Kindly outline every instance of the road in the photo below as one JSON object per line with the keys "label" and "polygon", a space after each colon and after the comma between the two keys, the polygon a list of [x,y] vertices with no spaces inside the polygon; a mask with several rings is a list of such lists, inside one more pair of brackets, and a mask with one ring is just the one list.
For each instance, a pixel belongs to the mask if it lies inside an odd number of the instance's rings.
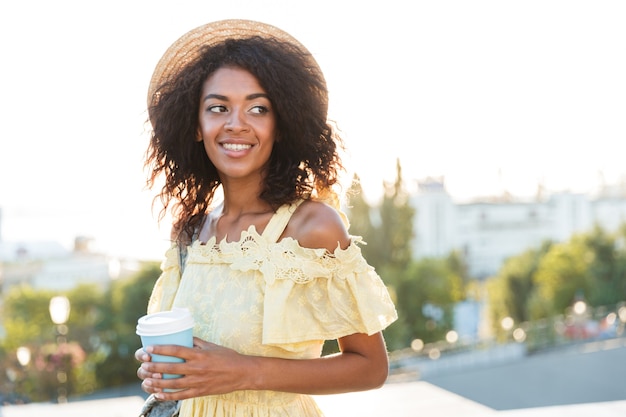
{"label": "road", "polygon": [[447,374],[425,377],[424,381],[496,410],[508,410],[535,407],[626,400],[626,338],[622,338],[588,343],[535,354],[521,358],[513,362],[491,367],[461,371]]}

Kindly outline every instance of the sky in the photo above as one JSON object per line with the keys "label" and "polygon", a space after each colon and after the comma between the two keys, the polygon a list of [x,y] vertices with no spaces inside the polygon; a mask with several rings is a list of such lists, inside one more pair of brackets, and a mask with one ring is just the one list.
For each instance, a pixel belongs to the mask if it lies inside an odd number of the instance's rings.
{"label": "sky", "polygon": [[361,177],[367,199],[375,203],[382,191],[383,181],[393,180],[398,157],[409,189],[420,179],[443,176],[448,192],[458,201],[508,192],[520,198],[532,197],[541,183],[547,191],[593,192],[601,182],[616,184],[626,180],[625,158],[626,120],[626,2],[594,0],[361,1],[319,0],[308,2],[290,0],[172,1],[146,0],[94,2],[58,0],[6,1],[0,4],[0,203],[1,214],[0,239],[7,241],[55,240],[70,248],[75,235],[93,236],[96,247],[113,255],[160,259],[168,245],[169,222],[159,224],[151,207],[152,191],[146,190],[143,156],[147,143],[145,106],[147,86],[154,66],[167,47],[185,32],[206,22],[228,18],[254,19],[275,25],[294,35],[312,52],[325,73],[330,93],[330,118],[337,122],[348,145],[347,168]]}

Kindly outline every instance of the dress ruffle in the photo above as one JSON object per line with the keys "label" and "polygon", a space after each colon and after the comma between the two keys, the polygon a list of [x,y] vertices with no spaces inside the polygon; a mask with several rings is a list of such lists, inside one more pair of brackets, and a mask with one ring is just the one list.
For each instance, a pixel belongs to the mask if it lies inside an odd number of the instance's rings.
{"label": "dress ruffle", "polygon": [[286,238],[276,243],[268,242],[251,227],[237,242],[227,242],[223,239],[218,246],[213,239],[205,245],[195,242],[189,250],[188,264],[217,263],[229,263],[231,271],[256,272],[262,274],[265,284],[264,293],[263,332],[262,343],[269,345],[274,345],[290,351],[301,350],[300,342],[330,340],[356,333],[374,334],[382,330],[398,318],[386,287],[373,268],[363,258],[359,244],[362,239],[355,237],[346,249],[337,248],[332,254],[324,249],[303,248],[294,239]]}
{"label": "dress ruffle", "polygon": [[165,253],[165,257],[161,265],[162,272],[155,284],[149,300],[147,312],[150,314],[161,311],[171,310],[180,283],[181,273],[179,262],[179,248],[174,242]]}

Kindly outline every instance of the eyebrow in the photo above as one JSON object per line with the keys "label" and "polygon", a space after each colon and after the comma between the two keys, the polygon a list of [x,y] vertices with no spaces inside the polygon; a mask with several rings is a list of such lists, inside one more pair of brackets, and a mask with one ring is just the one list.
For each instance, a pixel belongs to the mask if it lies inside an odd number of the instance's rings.
{"label": "eyebrow", "polygon": [[[216,99],[224,101],[228,101],[228,97],[223,95],[217,94],[208,94],[204,97],[203,101],[205,101],[209,99]],[[269,96],[265,93],[256,93],[245,96],[246,100],[253,100],[259,98],[265,98],[269,100]]]}

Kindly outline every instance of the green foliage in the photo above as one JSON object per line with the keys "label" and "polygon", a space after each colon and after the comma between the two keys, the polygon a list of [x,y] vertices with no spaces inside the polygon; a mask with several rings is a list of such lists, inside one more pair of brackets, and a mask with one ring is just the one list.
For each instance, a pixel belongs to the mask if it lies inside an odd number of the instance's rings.
{"label": "green foliage", "polygon": [[552,307],[552,313],[557,314],[564,311],[574,301],[576,294],[581,292],[586,293],[590,283],[587,277],[587,267],[593,255],[584,244],[582,236],[576,236],[568,243],[556,244],[545,254],[540,263],[534,278],[537,288],[539,298]]}
{"label": "green foliage", "polygon": [[146,314],[149,298],[155,283],[161,272],[159,263],[153,262],[151,263],[146,263],[136,276],[128,280],[115,283],[112,287],[112,291],[113,309],[116,313],[116,317],[118,322],[123,325],[130,325],[133,329],[133,333],[138,318]]}
{"label": "green foliage", "polygon": [[441,340],[453,326],[453,306],[464,297],[464,288],[461,276],[450,269],[446,259],[425,258],[411,263],[405,271],[396,273],[396,306],[406,328],[405,335],[409,337],[403,341],[405,347],[409,345],[412,339],[419,338],[426,342]]}
{"label": "green foliage", "polygon": [[134,357],[135,350],[140,347],[140,340],[135,332],[137,320],[146,313],[148,301],[153,287],[161,271],[158,263],[146,263],[138,274],[129,279],[114,282],[108,295],[110,312],[105,332],[103,332],[101,352],[105,359],[97,363],[96,368],[97,379],[104,382],[106,387],[117,386],[137,382],[136,371],[138,364]]}
{"label": "green foliage", "polygon": [[[458,276],[463,283],[464,287],[470,284],[471,278],[469,274],[469,269],[466,260],[461,252],[457,250],[453,250],[445,259],[445,263],[450,271]],[[468,291],[465,288],[464,292]]]}
{"label": "green foliage", "polygon": [[[6,336],[0,342],[0,367],[19,377],[19,388],[24,396],[34,401],[47,401],[55,398],[58,385],[57,372],[64,371],[68,374],[66,385],[69,396],[89,393],[96,389],[137,382],[136,371],[138,364],[134,358],[134,352],[141,344],[135,332],[135,326],[138,318],[145,314],[149,296],[160,271],[158,263],[147,263],[136,275],[127,279],[114,281],[108,291],[102,291],[99,287],[91,285],[81,285],[64,294],[70,301],[71,309],[67,324],[67,335],[58,335],[56,326],[50,321],[49,302],[52,297],[59,294],[46,290],[35,290],[27,286],[15,287],[6,293],[3,302],[2,323]],[[32,358],[28,367],[22,368],[17,362],[15,350],[23,345],[30,349]],[[0,375],[0,387],[12,385],[3,371]]]}
{"label": "green foliage", "polygon": [[4,298],[3,317],[3,324],[6,334],[6,338],[1,341],[2,347],[8,351],[15,351],[17,347],[31,343],[41,343],[54,340],[54,326],[51,322],[48,309],[50,298],[56,294],[50,291],[36,291],[28,286],[21,286],[10,289]]}
{"label": "green foliage", "polygon": [[349,194],[350,198],[349,216],[351,224],[350,232],[354,235],[362,236],[367,245],[363,246],[363,254],[370,264],[377,269],[392,265],[398,268],[404,268],[412,259],[413,218],[416,210],[409,203],[408,194],[404,189],[401,166],[398,160],[397,165],[397,176],[394,183],[384,183],[385,191],[381,204],[377,207],[370,207],[365,200],[358,176],[355,175]]}
{"label": "green foliage", "polygon": [[499,321],[504,317],[510,316],[518,323],[531,320],[546,319],[566,312],[578,298],[582,298],[591,306],[613,305],[623,300],[626,295],[626,224],[617,233],[610,233],[597,225],[590,232],[574,235],[569,240],[556,244],[545,243],[539,248],[530,250],[508,260],[493,279],[488,284],[490,316],[494,330],[499,331]]}
{"label": "green foliage", "polygon": [[352,234],[362,236],[367,244],[363,249],[363,254],[369,263],[374,266],[387,285],[398,312],[398,321],[383,332],[390,350],[406,348],[415,337],[427,342],[441,339],[453,326],[453,305],[465,297],[465,285],[469,280],[467,267],[461,253],[455,252],[445,259],[425,259],[417,261],[413,260],[412,249],[413,229],[415,210],[410,204],[409,196],[404,187],[400,162],[396,166],[396,178],[394,182],[384,184],[385,192],[379,207],[370,207],[362,196],[362,191],[356,175],[350,192],[351,202],[349,213]]}
{"label": "green foliage", "polygon": [[[551,247],[551,242],[545,242],[537,249],[533,248],[506,260],[495,278],[489,280],[487,284],[490,309],[490,318],[496,332],[500,331],[500,321],[505,317],[511,317],[516,324],[530,320],[529,302],[535,296],[534,291],[535,287],[534,278],[541,260]],[[533,311],[541,317],[549,316],[548,312],[534,307]],[[537,308],[545,304],[537,299],[532,302],[537,304]]]}
{"label": "green foliage", "polygon": [[616,235],[611,235],[597,225],[592,231],[584,236],[584,243],[593,255],[592,256],[588,268],[588,275],[594,278],[593,283],[585,294],[588,302],[593,305],[603,305],[614,304],[618,302],[623,301],[626,296],[626,278],[624,274],[624,262],[626,259],[624,252],[619,249],[620,242],[619,237],[619,231]]}
{"label": "green foliage", "polygon": [[[355,174],[348,194],[349,198],[349,213],[350,227],[349,231],[353,235],[362,237],[366,243],[375,241],[376,232],[372,222],[372,209],[365,199],[363,190],[361,186],[359,177]],[[362,253],[367,260],[376,259],[377,255],[375,248],[370,244],[362,245]],[[375,263],[369,262],[373,265]]]}
{"label": "green foliage", "polygon": [[62,371],[67,374],[66,386],[69,394],[80,394],[86,388],[83,367],[87,366],[87,353],[94,317],[93,310],[98,308],[99,295],[95,287],[81,286],[66,294],[72,304],[67,324],[68,332],[66,337],[57,333],[57,328],[51,321],[49,313],[49,303],[51,298],[58,294],[48,290],[37,291],[28,286],[13,287],[5,297],[3,311],[3,326],[6,332],[6,338],[2,340],[3,351],[12,353],[6,357],[6,366],[11,366],[17,348],[21,346],[29,347],[31,354],[31,365],[36,370],[22,370],[30,379],[23,381],[23,387],[37,387],[26,396],[35,400],[48,400],[56,396],[57,380],[57,372]]}
{"label": "green foliage", "polygon": [[373,248],[378,254],[377,259],[371,263],[376,267],[386,265],[391,265],[396,268],[404,268],[412,261],[412,247],[411,242],[414,236],[413,221],[415,210],[410,204],[408,194],[404,188],[401,165],[398,159],[396,179],[393,184],[385,182],[385,193],[379,209],[380,223],[375,229],[375,238],[372,243]]}

